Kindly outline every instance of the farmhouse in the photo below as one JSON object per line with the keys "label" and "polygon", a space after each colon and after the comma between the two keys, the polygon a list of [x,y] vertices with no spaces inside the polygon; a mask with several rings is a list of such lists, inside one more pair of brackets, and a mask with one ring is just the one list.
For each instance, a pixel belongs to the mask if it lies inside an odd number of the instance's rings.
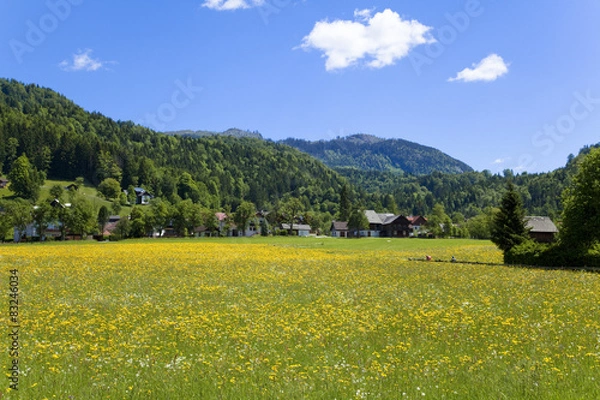
{"label": "farmhouse", "polygon": [[9,182],[8,180],[4,178],[0,178],[0,189],[7,187],[7,186]]}
{"label": "farmhouse", "polygon": [[[427,221],[423,216],[412,216],[408,217],[401,215],[397,215],[389,213],[378,213],[373,210],[365,210],[364,213],[368,221],[369,225],[368,229],[359,230],[360,237],[395,237],[399,238],[408,237],[412,237],[418,234]],[[334,237],[355,237],[355,233],[349,233],[347,222],[337,221],[332,222],[331,235]]]}
{"label": "farmhouse", "polygon": [[330,229],[332,237],[345,238],[348,236],[348,224],[347,222],[339,221],[332,221],[331,229]]}
{"label": "farmhouse", "polygon": [[529,229],[529,234],[532,239],[538,242],[543,243],[548,243],[553,242],[558,231],[557,227],[555,225],[549,217],[541,216],[525,216],[526,228]]}

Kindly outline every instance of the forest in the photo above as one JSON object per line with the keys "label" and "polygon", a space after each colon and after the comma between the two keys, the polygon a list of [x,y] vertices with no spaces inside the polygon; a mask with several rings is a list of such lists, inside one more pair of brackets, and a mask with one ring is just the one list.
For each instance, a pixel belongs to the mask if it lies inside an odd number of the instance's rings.
{"label": "forest", "polygon": [[[276,210],[284,200],[298,199],[301,207],[325,231],[330,221],[348,213],[340,210],[342,188],[352,208],[415,215],[446,214],[455,224],[468,226],[467,220],[490,215],[493,209],[499,206],[508,180],[513,182],[528,215],[546,215],[559,220],[562,211],[561,194],[570,184],[580,160],[594,146],[583,148],[578,156],[569,156],[564,167],[548,173],[530,174],[506,170],[502,175],[475,171],[462,162],[450,158],[437,150],[403,141],[394,142],[396,146],[407,145],[426,160],[422,163],[431,169],[438,165],[440,170],[420,174],[417,168],[412,174],[393,166],[410,165],[413,161],[402,164],[400,149],[393,154],[391,142],[366,135],[356,135],[344,140],[339,139],[335,154],[349,153],[338,159],[334,168],[293,147],[323,146],[323,143],[288,140],[289,145],[258,138],[214,134],[198,137],[156,132],[128,121],[115,121],[96,112],[87,112],[59,93],[33,84],[26,85],[13,80],[0,79],[0,176],[9,174],[18,158],[25,155],[33,170],[42,174],[39,178],[71,180],[81,177],[94,186],[106,188],[110,183],[116,192],[133,187],[142,187],[156,197],[173,204],[186,200],[207,209],[234,212],[244,203],[252,203],[257,210]],[[355,157],[362,149],[366,153],[379,151],[380,159],[386,159],[388,163],[378,168],[363,163]],[[388,152],[381,156],[381,146]]]}

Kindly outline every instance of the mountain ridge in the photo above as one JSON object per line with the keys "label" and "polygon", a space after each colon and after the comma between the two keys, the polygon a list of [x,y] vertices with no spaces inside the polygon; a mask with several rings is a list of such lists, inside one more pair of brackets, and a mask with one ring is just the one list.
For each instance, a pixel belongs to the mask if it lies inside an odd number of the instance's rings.
{"label": "mountain ridge", "polygon": [[[417,175],[425,175],[433,172],[454,173],[472,172],[473,168],[464,162],[450,156],[436,148],[399,138],[382,138],[368,133],[359,133],[347,136],[328,140],[309,141],[305,139],[292,137],[274,142],[285,144],[295,148],[319,160],[331,168],[355,168],[366,171],[372,170]],[[239,138],[247,137],[270,141],[258,131],[241,130],[235,127],[222,132],[203,130],[184,130],[161,132],[166,135],[196,138],[224,136]]]}
{"label": "mountain ridge", "polygon": [[403,139],[393,138],[380,138],[371,134],[360,133],[345,137],[328,140],[310,141],[302,139],[290,138],[280,141],[307,153],[323,162],[331,168],[346,168],[350,167],[367,171],[371,170],[418,175],[425,175],[434,172],[449,173],[453,174],[473,171],[473,168],[465,163],[450,156],[438,149]]}

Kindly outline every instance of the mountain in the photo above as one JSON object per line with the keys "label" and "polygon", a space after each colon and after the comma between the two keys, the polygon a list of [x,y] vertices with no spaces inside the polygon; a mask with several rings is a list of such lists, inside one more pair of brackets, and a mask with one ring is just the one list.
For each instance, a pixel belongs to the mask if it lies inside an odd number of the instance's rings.
{"label": "mountain", "polygon": [[[31,84],[25,85],[13,80],[0,79],[0,175],[6,174],[17,157],[24,153],[38,170],[46,172],[48,179],[71,180],[82,175],[95,186],[108,176],[117,179],[125,190],[131,185],[143,187],[155,195],[175,203],[187,198],[206,207],[235,210],[242,200],[252,201],[258,208],[275,209],[278,201],[288,195],[299,198],[307,209],[332,216],[336,213],[342,187],[349,182],[349,197],[354,206],[378,211],[427,216],[436,204],[440,204],[458,221],[472,217],[489,207],[498,207],[508,179],[516,185],[529,215],[546,215],[556,218],[562,209],[561,194],[569,185],[580,161],[590,148],[585,146],[577,156],[570,156],[565,167],[548,173],[492,175],[489,171],[456,173],[461,169],[470,170],[466,165],[450,158],[437,150],[404,141],[378,138],[368,135],[358,135],[326,142],[309,142],[290,138],[284,142],[307,148],[321,148],[320,153],[340,157],[335,170],[308,154],[286,144],[250,137],[237,137],[229,135],[210,135],[196,138],[183,135],[165,135],[127,121],[115,121],[96,112],[88,112],[57,92]],[[425,167],[408,168],[409,163],[402,164],[397,154],[408,155],[413,161],[423,159]],[[421,172],[437,164],[450,168],[451,173]],[[381,161],[381,165],[373,164],[372,159]],[[369,153],[373,157],[364,157],[362,153]]]}
{"label": "mountain", "polygon": [[232,128],[223,132],[203,131],[201,130],[197,131],[187,130],[175,131],[163,132],[164,134],[172,136],[177,136],[197,138],[212,136],[228,136],[238,138],[246,137],[248,138],[263,139],[262,135],[256,131],[252,132],[247,130],[241,130],[236,128]]}
{"label": "mountain", "polygon": [[404,173],[416,175],[426,175],[435,171],[453,174],[474,171],[471,167],[464,163],[451,157],[437,149],[401,139],[384,139],[365,134],[357,134],[351,136],[329,140],[311,141],[289,138],[281,142],[305,152],[322,161],[327,165],[333,168],[349,167],[364,170],[388,171],[395,173]]}
{"label": "mountain", "polygon": [[242,200],[252,201],[260,208],[273,204],[286,195],[298,197],[307,206],[334,213],[341,186],[347,182],[340,175],[311,156],[286,145],[249,137],[234,137],[230,135],[209,135],[204,137],[168,136],[127,121],[115,121],[96,112],[88,112],[55,91],[32,84],[26,85],[14,80],[0,79],[0,174],[7,173],[16,158],[25,153],[37,170],[46,172],[49,179],[73,180],[81,175],[95,186],[108,176],[117,179],[123,189],[133,186],[142,186],[156,195],[176,202],[182,198],[190,198],[208,207],[235,209]]}

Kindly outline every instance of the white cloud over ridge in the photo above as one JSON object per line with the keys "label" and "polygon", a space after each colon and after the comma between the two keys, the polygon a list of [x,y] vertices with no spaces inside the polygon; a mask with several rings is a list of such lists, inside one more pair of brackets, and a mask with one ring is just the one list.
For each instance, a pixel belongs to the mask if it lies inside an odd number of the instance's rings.
{"label": "white cloud over ridge", "polygon": [[370,68],[381,68],[392,65],[400,59],[406,57],[413,48],[419,45],[436,42],[430,33],[431,27],[426,26],[415,20],[403,20],[398,13],[388,9],[373,15],[371,10],[365,10],[355,10],[354,14],[355,20],[335,20],[331,22],[325,20],[317,22],[310,33],[303,38],[303,42],[299,47],[305,50],[314,49],[321,51],[326,59],[325,67],[327,71],[332,71],[346,68],[363,62]]}
{"label": "white cloud over ridge", "polygon": [[91,72],[99,70],[104,69],[107,64],[115,64],[111,61],[102,61],[99,59],[95,59],[91,57],[92,49],[85,49],[84,51],[80,50],[75,54],[73,54],[71,61],[67,60],[63,60],[59,65],[62,70],[71,72],[76,71],[86,71]]}
{"label": "white cloud over ridge", "polygon": [[240,9],[246,9],[254,7],[259,7],[265,5],[265,0],[205,0],[202,6],[211,9],[221,11],[230,11]]}
{"label": "white cloud over ridge", "polygon": [[503,58],[496,54],[491,54],[479,62],[472,65],[473,68],[466,68],[458,73],[456,77],[447,79],[449,82],[458,81],[468,82],[485,81],[487,82],[494,81],[498,78],[508,73],[508,64],[504,62]]}

